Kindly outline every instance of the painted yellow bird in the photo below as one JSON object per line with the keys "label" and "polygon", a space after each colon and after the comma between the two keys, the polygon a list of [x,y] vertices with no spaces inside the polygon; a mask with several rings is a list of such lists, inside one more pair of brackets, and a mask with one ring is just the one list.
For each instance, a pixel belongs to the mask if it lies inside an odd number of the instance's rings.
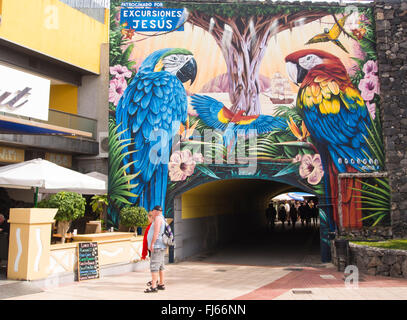
{"label": "painted yellow bird", "polygon": [[340,34],[341,34],[346,20],[350,14],[348,14],[340,19],[330,30],[327,28],[324,29],[324,33],[319,34],[310,39],[306,44],[309,44],[321,42],[327,42],[331,41],[336,45],[338,46],[347,53],[349,53],[343,45],[338,39]]}

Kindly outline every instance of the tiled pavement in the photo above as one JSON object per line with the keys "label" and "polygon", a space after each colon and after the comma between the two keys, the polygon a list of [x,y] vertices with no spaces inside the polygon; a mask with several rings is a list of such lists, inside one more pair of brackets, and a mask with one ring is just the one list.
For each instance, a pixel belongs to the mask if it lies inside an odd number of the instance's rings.
{"label": "tiled pavement", "polygon": [[142,263],[145,267],[142,271],[132,272],[114,276],[105,276],[100,279],[78,282],[45,288],[41,288],[28,282],[0,280],[0,299],[7,300],[272,300],[407,300],[407,279],[399,279],[387,277],[378,277],[360,274],[358,287],[345,287],[345,273],[338,272],[333,265],[320,263],[319,258],[318,231],[313,232],[311,238],[307,232],[277,229],[274,235],[262,235],[257,239],[248,237],[246,242],[233,247],[225,248],[211,254],[201,254],[186,261],[167,265],[166,278],[166,290],[148,294],[143,292],[150,277],[147,261]]}
{"label": "tiled pavement", "polygon": [[400,279],[360,274],[358,282],[349,282],[345,285],[345,277],[350,275],[338,271],[332,265],[327,268],[315,268],[305,267],[300,270],[292,272],[267,285],[252,291],[248,294],[237,297],[236,300],[269,300],[273,299],[280,300],[376,300],[407,300],[407,279]]}
{"label": "tiled pavement", "polygon": [[[301,268],[277,267],[266,267],[222,264],[201,262],[182,262],[167,266],[166,290],[148,294],[142,293],[146,287],[145,283],[150,279],[148,270],[115,276],[109,276],[99,279],[74,283],[52,288],[30,288],[31,292],[25,290],[24,295],[5,298],[8,300],[154,300],[297,300],[407,300],[407,279],[398,279],[386,277],[378,277],[363,275],[358,287],[346,288],[344,282],[344,274],[336,271],[333,265],[328,264],[319,268],[305,267],[297,271],[289,271]],[[0,292],[7,289],[7,285],[0,285]]]}

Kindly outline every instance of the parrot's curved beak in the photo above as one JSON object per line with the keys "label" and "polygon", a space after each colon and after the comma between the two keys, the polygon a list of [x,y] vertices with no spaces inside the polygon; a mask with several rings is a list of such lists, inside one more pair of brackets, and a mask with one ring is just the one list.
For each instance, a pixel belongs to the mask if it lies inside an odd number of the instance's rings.
{"label": "parrot's curved beak", "polygon": [[302,83],[308,72],[305,68],[301,67],[298,63],[294,63],[289,61],[287,62],[286,63],[286,68],[289,76],[292,81],[297,85],[301,83]]}
{"label": "parrot's curved beak", "polygon": [[191,84],[193,83],[196,77],[197,73],[197,64],[194,58],[192,56],[192,58],[188,60],[188,62],[184,64],[184,65],[176,74],[177,78],[183,83],[184,83],[189,80],[191,80]]}

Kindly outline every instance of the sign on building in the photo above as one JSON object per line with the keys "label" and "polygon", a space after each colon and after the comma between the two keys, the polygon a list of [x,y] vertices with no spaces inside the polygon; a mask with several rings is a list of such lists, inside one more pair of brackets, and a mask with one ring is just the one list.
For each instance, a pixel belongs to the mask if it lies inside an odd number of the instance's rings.
{"label": "sign on building", "polygon": [[48,114],[50,90],[50,80],[49,80],[8,67],[0,65],[0,112],[4,112],[8,113],[48,121]]}
{"label": "sign on building", "polygon": [[127,3],[122,3],[123,10],[121,12],[121,23],[125,29],[137,31],[149,32],[166,31],[184,31],[183,23],[185,19],[183,13],[184,9],[163,8],[163,2],[129,2]]}
{"label": "sign on building", "polygon": [[24,160],[24,151],[23,149],[19,149],[8,147],[0,146],[0,162],[10,163],[14,163],[23,162]]}
{"label": "sign on building", "polygon": [[52,162],[56,164],[64,167],[71,168],[72,166],[72,156],[70,155],[55,153],[46,152],[45,156],[45,160]]}

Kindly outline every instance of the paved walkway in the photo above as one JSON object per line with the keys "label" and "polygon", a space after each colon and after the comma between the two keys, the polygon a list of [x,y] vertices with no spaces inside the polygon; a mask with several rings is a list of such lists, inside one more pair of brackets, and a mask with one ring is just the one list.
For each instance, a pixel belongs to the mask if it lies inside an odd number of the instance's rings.
{"label": "paved walkway", "polygon": [[361,274],[357,287],[345,285],[345,275],[337,270],[332,264],[322,264],[319,260],[318,231],[299,229],[295,232],[277,228],[273,234],[259,234],[257,238],[249,237],[243,242],[237,245],[223,248],[216,252],[198,255],[190,260],[168,265],[166,273],[166,290],[148,294],[143,292],[150,277],[147,262],[143,262],[144,270],[115,276],[106,276],[100,279],[72,283],[51,288],[41,288],[29,282],[0,280],[0,299],[9,300],[178,300],[336,300],[407,300],[407,279],[399,279],[387,277],[377,277]]}
{"label": "paved walkway", "polygon": [[363,276],[357,288],[346,288],[344,281],[344,274],[336,271],[333,265],[329,264],[319,268],[306,267],[302,268],[294,267],[269,267],[234,265],[200,262],[182,262],[169,265],[167,271],[166,290],[148,294],[142,293],[146,287],[145,283],[150,279],[148,269],[141,272],[133,272],[116,276],[108,276],[101,279],[79,282],[52,288],[38,288],[26,282],[17,283],[12,281],[0,286],[0,292],[12,290],[15,285],[20,287],[14,287],[14,295],[4,300],[235,300],[269,300],[273,299],[284,300],[369,300],[373,299],[388,300],[407,300],[407,279],[397,279],[385,277]]}

